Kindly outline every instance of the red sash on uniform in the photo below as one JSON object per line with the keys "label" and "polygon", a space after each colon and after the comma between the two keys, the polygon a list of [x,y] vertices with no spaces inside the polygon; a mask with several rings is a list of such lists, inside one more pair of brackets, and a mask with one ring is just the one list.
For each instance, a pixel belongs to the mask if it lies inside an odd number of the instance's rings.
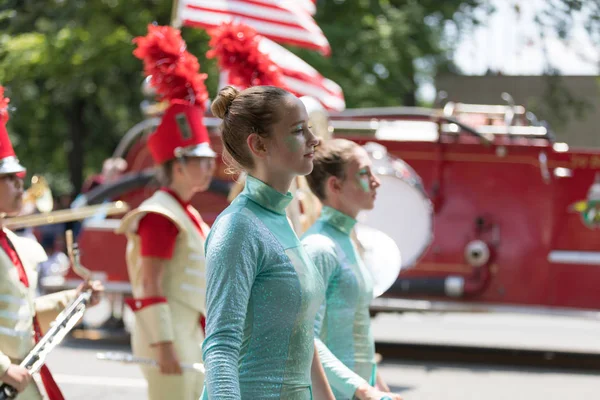
{"label": "red sash on uniform", "polygon": [[[5,232],[0,229],[0,245],[7,254],[15,266],[20,280],[24,285],[24,286],[28,288],[29,284],[26,272],[16,252],[13,247],[9,242]],[[40,375],[47,394],[50,400],[65,400],[59,388],[46,365],[43,365],[40,370]],[[37,319],[34,315],[33,319],[33,323],[35,334],[35,340],[36,344],[42,337],[42,333]]]}
{"label": "red sash on uniform", "polygon": [[206,337],[206,320],[205,316],[201,314],[200,317],[200,324],[202,331],[204,337]]}
{"label": "red sash on uniform", "polygon": [[[47,366],[43,364],[40,370],[40,375],[46,392],[50,400],[65,400],[57,384],[53,378],[51,373]],[[36,344],[42,337],[41,329],[36,317],[34,317],[34,325]]]}

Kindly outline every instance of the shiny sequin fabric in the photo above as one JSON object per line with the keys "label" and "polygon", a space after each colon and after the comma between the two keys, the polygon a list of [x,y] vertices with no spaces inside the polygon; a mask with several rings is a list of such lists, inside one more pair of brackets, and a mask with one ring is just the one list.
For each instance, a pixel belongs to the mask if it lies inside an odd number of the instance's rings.
{"label": "shiny sequin fabric", "polygon": [[308,400],[312,398],[310,370],[314,351],[314,320],[319,307],[323,303],[325,290],[321,276],[304,250],[286,217],[285,209],[292,199],[291,194],[284,195],[252,176],[247,176],[244,190],[216,220],[206,241],[207,299],[206,339],[203,343],[203,355],[206,371],[205,386],[202,398],[211,400],[242,399],[275,399]]}
{"label": "shiny sequin fabric", "polygon": [[373,280],[368,270],[362,261],[350,236],[356,220],[330,207],[323,207],[321,216],[303,236],[302,241],[305,249],[322,274],[326,287],[326,300],[320,309],[315,322],[315,334],[318,338],[317,348],[328,379],[337,399],[352,399],[356,390],[361,384],[368,383],[374,386],[376,366],[374,355],[374,341],[370,327],[369,307],[373,294]]}

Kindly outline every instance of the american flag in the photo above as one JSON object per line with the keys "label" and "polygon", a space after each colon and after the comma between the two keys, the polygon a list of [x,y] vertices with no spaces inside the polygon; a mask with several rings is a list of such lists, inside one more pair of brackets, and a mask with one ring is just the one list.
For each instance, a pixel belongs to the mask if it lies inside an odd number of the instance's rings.
{"label": "american flag", "polygon": [[175,27],[186,26],[210,29],[232,20],[245,24],[253,28],[260,34],[277,42],[296,45],[300,47],[318,50],[325,55],[329,55],[331,50],[328,41],[312,16],[316,11],[316,0],[178,0],[173,23]]}
{"label": "american flag", "polygon": [[[258,48],[263,53],[268,55],[271,59],[281,70],[283,74],[282,83],[282,87],[298,96],[311,96],[317,99],[327,109],[333,111],[343,111],[346,107],[342,88],[337,83],[322,76],[318,71],[303,60],[285,48],[274,42],[268,39],[263,37],[260,41]],[[228,75],[226,71],[222,71],[219,85],[222,87],[231,84],[228,80]]]}
{"label": "american flag", "polygon": [[316,1],[318,0],[296,0],[295,3],[296,3],[310,13],[310,15],[315,15],[316,13]]}

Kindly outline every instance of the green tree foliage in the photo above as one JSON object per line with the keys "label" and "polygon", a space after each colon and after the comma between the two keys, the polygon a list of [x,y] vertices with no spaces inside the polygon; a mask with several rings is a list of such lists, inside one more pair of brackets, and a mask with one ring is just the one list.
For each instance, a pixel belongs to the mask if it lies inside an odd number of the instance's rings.
{"label": "green tree foliage", "polygon": [[[85,174],[96,172],[100,169],[103,159],[110,156],[123,134],[142,118],[139,105],[142,100],[141,85],[143,78],[141,61],[132,56],[132,38],[146,34],[148,23],[170,24],[171,2],[162,0],[0,0],[2,6],[0,14],[0,83],[6,87],[6,95],[11,98],[11,118],[7,125],[18,155],[32,173],[44,173],[55,186],[79,190]],[[200,56],[202,70],[209,73],[208,86],[216,86],[217,76],[215,65],[203,62],[203,56],[208,48],[206,35],[201,30],[185,31],[185,37],[191,52]]]}
{"label": "green tree foliage", "polygon": [[[110,156],[117,143],[127,130],[142,119],[139,106],[142,99],[140,88],[143,79],[141,62],[132,56],[132,38],[146,33],[148,23],[169,24],[172,4],[170,0],[0,0],[0,84],[5,85],[13,107],[9,128],[19,156],[32,173],[44,173],[56,187],[59,181],[70,183],[75,191],[80,189],[84,176],[99,170],[103,159]],[[292,49],[325,75],[343,86],[349,107],[414,104],[417,80],[448,63],[450,53],[460,32],[474,22],[470,15],[482,0],[320,0],[318,4],[317,20],[332,45],[333,53],[328,59],[312,51]],[[208,48],[208,37],[203,31],[187,28],[182,31],[189,50],[199,58],[202,71],[208,73],[207,87],[214,97],[219,74],[214,61],[206,61],[205,54]]]}
{"label": "green tree foliage", "polygon": [[[600,43],[600,0],[547,0],[542,10],[535,18],[535,22],[538,27],[542,41],[549,35],[556,35],[570,47],[576,28],[583,28],[591,42],[599,49]],[[532,109],[536,112],[547,116],[548,123],[556,130],[563,130],[567,125],[569,120],[575,118],[584,118],[586,114],[594,111],[591,103],[586,99],[582,98],[576,93],[571,92],[564,83],[559,71],[547,56],[547,49],[543,48],[546,57],[545,64],[546,92],[544,96],[545,101]],[[583,61],[591,64],[596,63],[600,55],[600,51],[596,50],[596,54],[585,54],[580,52],[576,55]],[[515,10],[519,12],[518,5]]]}

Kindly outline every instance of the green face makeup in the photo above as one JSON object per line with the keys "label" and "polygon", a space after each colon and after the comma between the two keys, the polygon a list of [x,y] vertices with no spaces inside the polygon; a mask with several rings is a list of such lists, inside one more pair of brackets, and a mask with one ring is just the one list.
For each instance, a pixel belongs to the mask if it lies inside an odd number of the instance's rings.
{"label": "green face makeup", "polygon": [[370,192],[370,187],[369,170],[366,168],[361,168],[356,174],[357,179],[360,186],[363,191],[368,192]]}
{"label": "green face makeup", "polygon": [[300,140],[295,136],[289,135],[291,136],[287,136],[284,140],[284,143],[288,151],[295,153],[299,151],[301,146]]}
{"label": "green face makeup", "polygon": [[286,136],[284,140],[284,144],[285,144],[288,151],[295,153],[301,150],[302,144],[302,140],[304,136],[300,134],[303,129],[303,124],[298,124],[292,128],[291,134]]}

